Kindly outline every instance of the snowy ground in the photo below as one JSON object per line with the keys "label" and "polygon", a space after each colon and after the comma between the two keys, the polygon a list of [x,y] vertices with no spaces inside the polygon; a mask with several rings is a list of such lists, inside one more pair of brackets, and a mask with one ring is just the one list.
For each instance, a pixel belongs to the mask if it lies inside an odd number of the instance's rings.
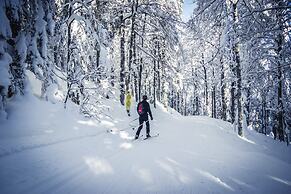
{"label": "snowy ground", "polygon": [[[152,112],[155,120],[151,122],[152,134],[159,133],[159,137],[144,141],[140,140],[134,142],[130,140],[134,133],[128,125],[129,121],[137,117],[135,113],[129,119],[120,104],[109,99],[106,103],[114,108],[110,110],[114,120],[105,117],[101,123],[83,118],[76,111],[71,105],[66,111],[61,104],[53,104],[41,101],[34,97],[25,97],[24,99],[18,100],[9,106],[10,117],[8,121],[0,122],[0,194],[21,193],[37,194],[44,193],[56,193],[60,194],[71,193],[75,194],[124,193],[189,193],[193,194],[214,193],[253,193],[260,194],[272,193],[291,194],[291,149],[284,144],[274,141],[270,138],[251,131],[245,131],[245,138],[240,138],[233,132],[230,124],[217,120],[204,117],[181,117],[174,111],[168,112],[160,106]],[[113,129],[115,133],[107,133],[106,129]],[[117,131],[126,127],[126,131]],[[132,125],[138,125],[135,120]]]}

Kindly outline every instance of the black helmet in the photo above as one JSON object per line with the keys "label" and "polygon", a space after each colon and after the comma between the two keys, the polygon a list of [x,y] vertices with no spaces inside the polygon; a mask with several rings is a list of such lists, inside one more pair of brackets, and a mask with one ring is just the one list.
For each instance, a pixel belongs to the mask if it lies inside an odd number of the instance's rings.
{"label": "black helmet", "polygon": [[145,100],[147,100],[147,95],[143,95],[142,99]]}

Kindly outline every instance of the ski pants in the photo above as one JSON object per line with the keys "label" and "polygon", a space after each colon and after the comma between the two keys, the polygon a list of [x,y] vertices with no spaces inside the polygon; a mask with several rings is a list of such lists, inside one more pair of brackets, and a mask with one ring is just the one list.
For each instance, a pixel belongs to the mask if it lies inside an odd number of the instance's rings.
{"label": "ski pants", "polygon": [[138,137],[142,128],[143,128],[143,122],[147,123],[146,124],[146,134],[149,135],[150,133],[150,126],[148,116],[146,117],[139,117],[139,127],[136,133],[137,138]]}

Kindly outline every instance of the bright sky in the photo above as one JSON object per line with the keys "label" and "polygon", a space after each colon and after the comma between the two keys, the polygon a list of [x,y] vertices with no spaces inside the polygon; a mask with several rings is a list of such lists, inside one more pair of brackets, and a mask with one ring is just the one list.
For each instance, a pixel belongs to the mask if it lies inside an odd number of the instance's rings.
{"label": "bright sky", "polygon": [[183,9],[182,17],[183,21],[187,21],[189,20],[192,13],[194,7],[194,3],[192,2],[195,0],[184,0]]}

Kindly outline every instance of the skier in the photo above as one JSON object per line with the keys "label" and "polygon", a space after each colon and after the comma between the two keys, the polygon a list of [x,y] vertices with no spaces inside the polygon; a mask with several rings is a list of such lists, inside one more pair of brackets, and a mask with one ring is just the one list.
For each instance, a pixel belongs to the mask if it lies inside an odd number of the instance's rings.
{"label": "skier", "polygon": [[149,103],[147,101],[147,96],[145,95],[143,95],[142,99],[143,99],[142,101],[138,103],[137,107],[137,111],[139,115],[139,127],[136,133],[135,138],[136,139],[138,139],[140,132],[143,127],[143,122],[147,123],[146,124],[146,138],[152,137],[150,135],[150,127],[149,123],[148,114],[150,115],[151,120],[153,120],[153,119]]}
{"label": "skier", "polygon": [[130,112],[131,102],[131,95],[129,91],[125,92],[127,93],[126,96],[126,110],[128,114],[128,116],[130,116]]}

